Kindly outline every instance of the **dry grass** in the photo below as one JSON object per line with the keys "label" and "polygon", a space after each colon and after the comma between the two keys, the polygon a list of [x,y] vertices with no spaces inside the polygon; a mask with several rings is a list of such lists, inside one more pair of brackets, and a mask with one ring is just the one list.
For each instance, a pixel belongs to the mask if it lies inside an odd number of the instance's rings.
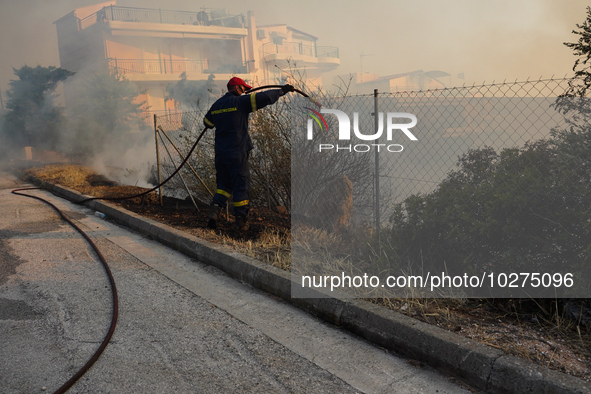
{"label": "dry grass", "polygon": [[[411,298],[413,299],[371,299],[371,301],[430,324],[435,325],[463,336],[542,366],[576,376],[591,383],[591,334],[589,328],[583,328],[574,321],[555,311],[549,314],[541,305],[530,309],[516,306],[524,300],[446,299]],[[535,304],[534,300],[525,300],[531,304]]]}
{"label": "dry grass", "polygon": [[89,184],[88,180],[89,178],[97,175],[95,171],[88,167],[58,164],[35,168],[28,170],[28,173],[46,181],[67,186],[71,188],[87,187]]}
{"label": "dry grass", "polygon": [[250,239],[246,240],[229,235],[231,234],[218,233],[205,229],[193,229],[191,233],[201,238],[209,241],[229,248],[237,252],[251,257],[274,266],[281,269],[289,271],[291,264],[290,236],[287,234],[280,233],[275,229],[266,229],[254,240]]}

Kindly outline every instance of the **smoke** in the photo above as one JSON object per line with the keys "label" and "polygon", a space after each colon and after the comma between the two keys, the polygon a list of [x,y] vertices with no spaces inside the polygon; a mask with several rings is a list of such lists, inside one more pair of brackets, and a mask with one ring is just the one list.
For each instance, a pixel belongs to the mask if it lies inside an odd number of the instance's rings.
{"label": "smoke", "polygon": [[94,155],[88,164],[97,172],[118,183],[124,185],[129,185],[143,187],[149,187],[154,186],[147,181],[152,178],[151,171],[155,162],[155,145],[153,134],[144,129],[131,132],[127,143],[114,145],[106,141],[102,150]]}
{"label": "smoke", "polygon": [[[22,158],[22,146],[33,145],[35,150],[40,149],[39,143],[51,140],[51,144],[43,148],[56,149],[75,161],[92,167],[98,172],[120,183],[142,186],[147,185],[150,178],[150,172],[155,163],[155,144],[151,121],[137,120],[143,103],[131,99],[138,96],[139,91],[133,84],[122,81],[113,85],[106,75],[99,75],[96,70],[98,62],[88,58],[79,70],[63,84],[62,105],[66,108],[65,119],[61,122],[55,122],[53,134],[49,137],[42,124],[30,124],[22,135],[28,130],[40,130],[39,139],[30,142],[18,141],[17,148],[9,147],[4,134],[20,135],[22,130],[8,130],[4,126],[0,131],[0,152],[5,159],[7,152],[18,152],[17,158]],[[27,63],[35,64],[44,59],[44,64],[59,65],[56,28],[52,23],[77,7],[86,6],[100,2],[91,0],[62,0],[49,6],[37,0],[25,0],[21,2],[8,2],[0,0],[3,11],[0,15],[0,29],[10,29],[11,33],[6,32],[3,47],[3,56],[0,60],[0,88],[4,94],[9,88],[7,81],[15,78],[12,67],[18,68]],[[185,108],[192,109],[192,102],[202,107],[209,105],[214,96],[218,96],[218,89],[211,79],[203,83],[187,80],[184,86],[178,86],[174,92],[187,100],[178,100]],[[217,55],[209,62],[223,64],[227,52],[239,57],[235,48],[216,48],[209,49]],[[125,86],[126,91],[119,91],[114,85]],[[147,4],[134,4],[140,7],[151,7]],[[84,58],[77,58],[75,63],[84,62]],[[121,5],[135,5],[122,0]],[[165,91],[175,83],[163,90],[165,96],[171,92]],[[51,103],[53,98],[48,96],[46,102]],[[195,9],[194,3],[187,9]],[[165,8],[172,8],[168,3]],[[142,109],[149,109],[148,104]]]}
{"label": "smoke", "polygon": [[141,92],[136,85],[122,77],[105,73],[97,73],[90,67],[79,72],[64,84],[64,93],[67,99],[67,118],[60,132],[58,149],[80,163],[90,166],[99,173],[121,184],[144,186],[149,186],[150,171],[155,161],[153,130],[149,119],[145,114],[145,104],[141,99]]}

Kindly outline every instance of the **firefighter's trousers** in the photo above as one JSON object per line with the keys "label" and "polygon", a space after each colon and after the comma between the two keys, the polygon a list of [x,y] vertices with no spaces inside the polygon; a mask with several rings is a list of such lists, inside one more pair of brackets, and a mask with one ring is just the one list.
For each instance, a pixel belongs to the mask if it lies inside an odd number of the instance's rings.
{"label": "firefighter's trousers", "polygon": [[216,154],[215,161],[217,189],[214,195],[212,203],[221,207],[225,207],[228,199],[233,196],[234,215],[237,217],[245,217],[248,215],[249,205],[250,175],[248,157],[249,159],[249,152],[231,156]]}

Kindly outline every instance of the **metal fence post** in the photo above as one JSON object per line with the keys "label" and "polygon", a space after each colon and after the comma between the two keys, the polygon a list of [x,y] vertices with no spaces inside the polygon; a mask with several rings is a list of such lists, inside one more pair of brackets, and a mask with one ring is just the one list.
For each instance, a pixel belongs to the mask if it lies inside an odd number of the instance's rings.
{"label": "metal fence post", "polygon": [[[156,155],[157,169],[158,183],[160,186],[161,182],[161,172],[160,168],[159,151],[159,142],[158,135],[157,120],[157,116],[158,115],[154,114],[154,125],[155,139]],[[160,205],[163,205],[162,188],[160,187],[158,188],[159,192],[159,199]]]}
{"label": "metal fence post", "polygon": [[[375,149],[375,219],[376,233],[378,244],[379,246],[380,240],[380,192],[379,185],[380,187],[379,176],[379,154],[378,149]],[[375,132],[377,133],[379,125],[378,102],[378,89],[374,89],[374,116]],[[379,144],[379,138],[376,140],[376,144]]]}

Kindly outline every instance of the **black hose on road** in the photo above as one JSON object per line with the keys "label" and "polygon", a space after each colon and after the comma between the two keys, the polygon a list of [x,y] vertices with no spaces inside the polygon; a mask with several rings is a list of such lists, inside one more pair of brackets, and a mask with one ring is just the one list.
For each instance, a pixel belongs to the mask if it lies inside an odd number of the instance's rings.
{"label": "black hose on road", "polygon": [[108,277],[110,283],[112,295],[112,314],[110,327],[105,337],[100,345],[84,366],[81,367],[76,374],[75,374],[54,393],[59,394],[64,393],[74,385],[91,367],[98,359],[110,341],[114,333],[118,318],[118,299],[117,290],[114,278],[105,258],[90,237],[77,225],[70,219],[58,208],[53,204],[47,200],[37,196],[21,193],[22,191],[31,190],[38,190],[42,188],[22,188],[13,190],[12,191],[13,194],[31,198],[38,200],[48,205],[56,211],[60,217],[76,230],[88,243],[97,255]]}

